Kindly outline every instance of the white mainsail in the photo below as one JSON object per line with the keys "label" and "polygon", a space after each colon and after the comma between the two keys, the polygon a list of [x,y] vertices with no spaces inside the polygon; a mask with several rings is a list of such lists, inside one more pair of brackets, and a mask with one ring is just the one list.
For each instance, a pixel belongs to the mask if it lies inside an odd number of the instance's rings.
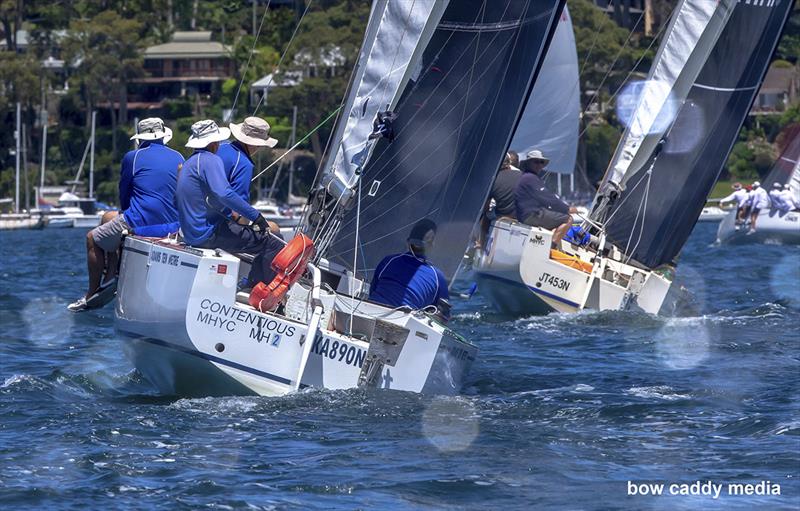
{"label": "white mainsail", "polygon": [[365,36],[347,98],[342,111],[345,118],[339,121],[331,143],[331,156],[327,159],[323,171],[323,181],[329,193],[336,197],[349,196],[358,179],[357,172],[367,161],[373,144],[369,139],[377,112],[394,109],[415,66],[450,0],[416,0],[412,1],[376,0],[373,4]]}
{"label": "white mainsail", "polygon": [[644,167],[659,142],[672,124],[672,117],[686,98],[731,15],[738,0],[683,0],[677,7],[658,51],[636,107],[609,166],[607,180],[622,188],[629,179]]}
{"label": "white mainsail", "polygon": [[550,160],[548,171],[564,174],[573,174],[577,155],[580,111],[580,94],[578,62],[575,39],[571,19],[566,5],[565,6],[544,61],[538,78],[524,110],[522,117],[509,147],[522,157],[531,150],[537,149],[542,151]]}

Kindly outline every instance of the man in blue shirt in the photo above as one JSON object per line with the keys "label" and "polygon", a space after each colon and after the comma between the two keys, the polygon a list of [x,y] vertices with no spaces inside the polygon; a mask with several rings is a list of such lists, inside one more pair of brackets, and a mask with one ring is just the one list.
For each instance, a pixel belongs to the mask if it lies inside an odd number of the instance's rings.
{"label": "man in blue shirt", "polygon": [[570,214],[576,211],[565,203],[554,193],[547,189],[540,176],[549,162],[538,149],[529,152],[523,163],[523,173],[518,182],[514,193],[517,219],[527,225],[541,227],[553,231],[552,244],[554,248],[559,248],[561,241],[573,223]]}
{"label": "man in blue shirt", "polygon": [[[226,177],[235,193],[241,197],[245,202],[250,203],[250,187],[253,174],[254,163],[252,158],[258,151],[265,147],[272,148],[277,144],[278,140],[269,136],[270,126],[265,120],[257,117],[248,117],[240,124],[230,123],[229,128],[235,140],[231,142],[222,142],[216,154],[222,159]],[[221,208],[222,213],[227,216],[232,213],[229,209]],[[238,220],[239,216],[233,213],[233,219]]]}
{"label": "man in blue shirt", "polygon": [[[184,160],[181,154],[165,146],[173,134],[160,118],[148,118],[139,122],[136,134],[130,139],[139,142],[138,148],[128,153],[122,158],[119,187],[121,214],[103,216],[104,223],[87,234],[87,255],[89,279],[89,287],[84,297],[69,305],[69,309],[76,312],[88,308],[86,301],[102,288],[106,289],[114,284],[117,270],[118,252],[125,232],[157,237],[162,237],[178,230],[178,216],[174,202],[177,174]],[[100,284],[105,269],[105,283]]]}
{"label": "man in blue shirt", "polygon": [[[448,284],[442,272],[426,260],[425,255],[432,245],[435,237],[436,229],[434,222],[424,219],[415,224],[407,240],[409,251],[404,253],[386,256],[376,267],[370,290],[369,300],[392,307],[407,306],[417,310],[433,305],[441,306],[440,301],[449,299]],[[442,310],[444,319],[448,319],[449,310]]]}
{"label": "man in blue shirt", "polygon": [[[223,162],[216,153],[220,143],[230,136],[229,128],[219,127],[212,119],[194,123],[191,128],[192,134],[186,146],[195,149],[194,154],[186,160],[178,179],[176,194],[179,220],[182,234],[188,244],[203,248],[220,248],[229,252],[255,253],[256,257],[253,262],[249,277],[250,286],[254,286],[259,282],[270,282],[275,275],[270,266],[273,258],[284,246],[284,241],[272,234],[264,217],[232,189],[226,177]],[[251,221],[252,225],[242,225],[222,215],[215,203]]]}

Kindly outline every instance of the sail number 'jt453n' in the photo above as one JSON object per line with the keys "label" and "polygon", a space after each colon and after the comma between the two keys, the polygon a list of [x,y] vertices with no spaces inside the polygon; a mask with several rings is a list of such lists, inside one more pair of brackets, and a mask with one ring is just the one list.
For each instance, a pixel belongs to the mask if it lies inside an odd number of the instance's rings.
{"label": "sail number 'jt453n'", "polygon": [[540,284],[544,283],[557,289],[568,291],[571,283],[566,280],[548,273],[543,273],[538,279]]}

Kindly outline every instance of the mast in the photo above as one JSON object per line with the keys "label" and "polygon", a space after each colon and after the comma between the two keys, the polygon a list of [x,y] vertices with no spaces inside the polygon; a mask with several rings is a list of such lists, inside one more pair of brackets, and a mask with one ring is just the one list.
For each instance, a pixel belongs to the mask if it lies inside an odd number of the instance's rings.
{"label": "mast", "polygon": [[[295,165],[294,162],[294,157],[291,157],[290,163],[289,174],[288,192],[287,199],[287,204],[291,203]],[[297,111],[297,107],[295,104],[293,108],[291,140],[289,147],[292,147],[295,143],[296,133]]]}
{"label": "mast", "polygon": [[15,143],[16,144],[15,151],[15,212],[20,213],[20,179],[21,135],[22,137],[21,128],[21,102],[16,102],[16,120]]}
{"label": "mast", "polygon": [[96,111],[92,111],[91,124],[91,146],[89,176],[89,198],[94,198],[94,170],[95,148],[95,137],[96,115]]}
{"label": "mast", "polygon": [[48,124],[48,114],[46,108],[43,108],[41,112],[42,132],[42,143],[40,171],[39,193],[37,199],[37,207],[39,206],[39,202],[43,196],[43,189],[45,181],[46,163],[47,142]]}

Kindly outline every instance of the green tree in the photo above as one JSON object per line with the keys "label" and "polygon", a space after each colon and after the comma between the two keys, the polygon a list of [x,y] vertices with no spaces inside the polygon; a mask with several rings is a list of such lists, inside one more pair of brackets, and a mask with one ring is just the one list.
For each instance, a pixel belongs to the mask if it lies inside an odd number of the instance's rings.
{"label": "green tree", "polygon": [[111,113],[112,133],[112,153],[116,155],[117,149],[116,126],[121,123],[127,125],[127,85],[131,79],[143,75],[143,61],[141,50],[144,44],[141,34],[143,28],[142,23],[134,19],[125,19],[113,11],[104,11],[88,20],[76,20],[70,23],[70,32],[65,42],[65,53],[76,71],[71,78],[83,91],[87,115],[87,124],[90,117],[90,112],[103,102],[107,104]]}

